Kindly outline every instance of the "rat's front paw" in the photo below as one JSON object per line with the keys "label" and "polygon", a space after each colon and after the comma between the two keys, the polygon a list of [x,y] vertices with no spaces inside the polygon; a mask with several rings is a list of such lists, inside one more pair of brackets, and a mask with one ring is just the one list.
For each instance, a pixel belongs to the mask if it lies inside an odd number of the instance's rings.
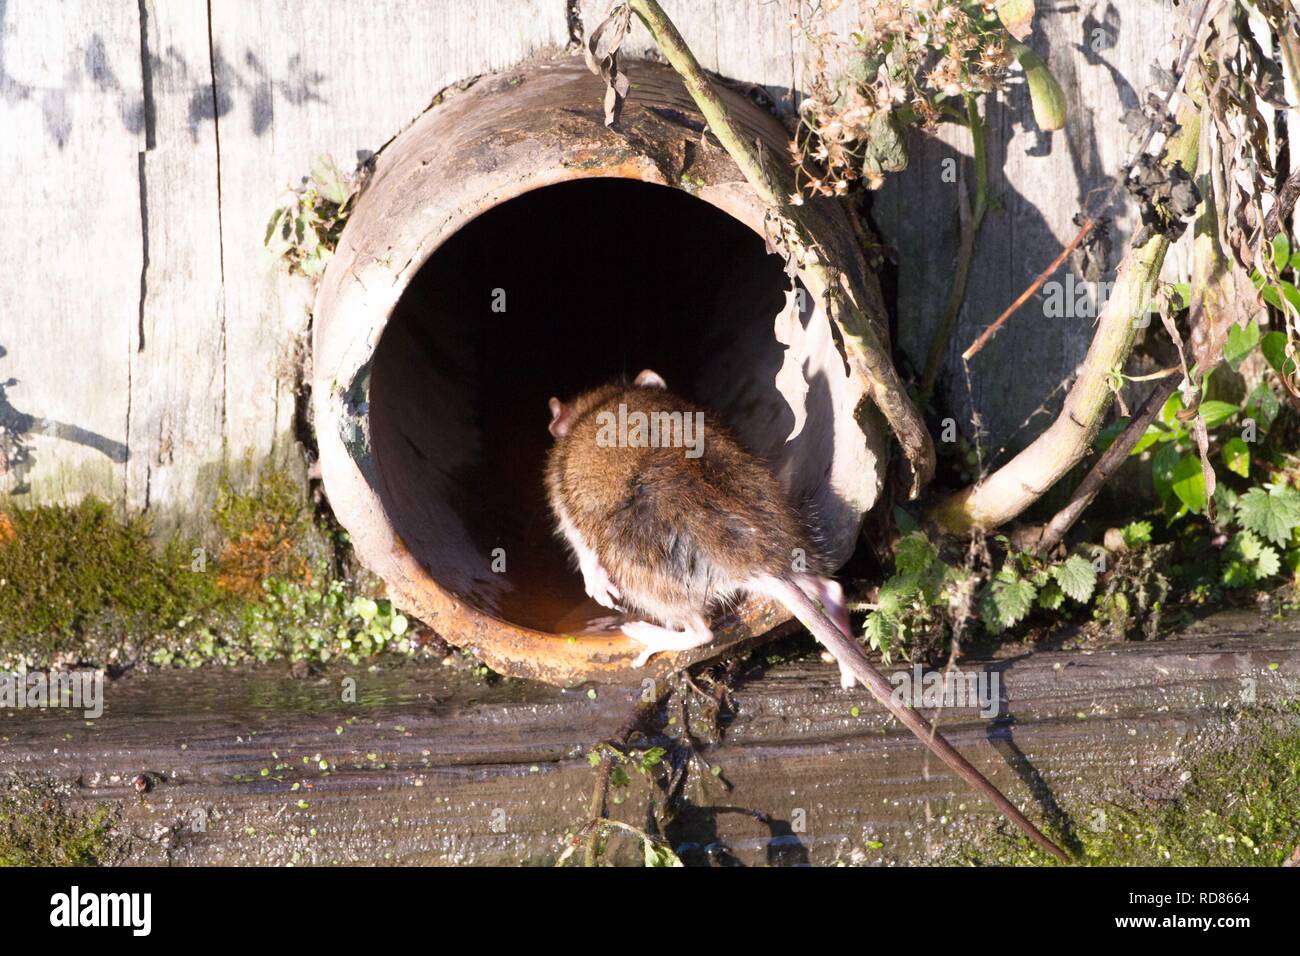
{"label": "rat's front paw", "polygon": [[610,609],[617,609],[617,603],[621,598],[621,593],[601,566],[597,562],[583,568],[584,585],[586,593],[599,604]]}

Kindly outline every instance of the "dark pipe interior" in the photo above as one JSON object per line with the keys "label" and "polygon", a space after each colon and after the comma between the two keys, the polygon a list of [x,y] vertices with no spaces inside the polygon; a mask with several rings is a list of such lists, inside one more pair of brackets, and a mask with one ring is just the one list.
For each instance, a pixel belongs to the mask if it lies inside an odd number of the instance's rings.
{"label": "dark pipe interior", "polygon": [[649,366],[660,372],[674,390],[719,409],[750,448],[774,461],[786,455],[804,456],[813,481],[823,478],[829,459],[829,402],[825,389],[812,389],[813,410],[804,436],[785,445],[794,417],[772,384],[783,354],[771,331],[788,283],[779,257],[766,254],[762,238],[720,210],[679,190],[629,180],[589,179],[539,189],[490,209],[458,231],[431,256],[408,287],[383,333],[371,369],[370,424],[381,499],[397,534],[441,586],[501,619],[555,633],[579,631],[606,611],[588,600],[553,531],[542,490],[543,462],[549,443],[547,402]]}

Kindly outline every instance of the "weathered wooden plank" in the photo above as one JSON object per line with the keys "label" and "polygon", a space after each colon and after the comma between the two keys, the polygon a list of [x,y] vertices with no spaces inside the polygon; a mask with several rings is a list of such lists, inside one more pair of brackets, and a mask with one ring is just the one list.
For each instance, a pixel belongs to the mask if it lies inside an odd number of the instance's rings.
{"label": "weathered wooden plank", "polygon": [[[511,682],[488,686],[435,667],[404,666],[389,670],[331,669],[325,676],[295,681],[281,670],[174,672],[128,676],[106,687],[104,716],[92,721],[70,711],[0,711],[0,772],[25,771],[76,784],[77,799],[115,804],[136,840],[133,860],[190,864],[311,862],[477,863],[553,861],[566,834],[584,820],[594,779],[585,752],[630,715],[637,689],[600,688],[596,694]],[[1300,631],[1249,615],[1227,615],[1167,641],[1127,643],[1084,652],[1006,650],[998,659],[965,664],[999,674],[1002,713],[990,722],[970,708],[943,711],[943,732],[1030,815],[1040,819],[1056,804],[1078,819],[1101,801],[1131,796],[1135,780],[1177,779],[1179,769],[1225,736],[1226,722],[1244,705],[1292,700],[1300,691]],[[812,661],[769,668],[736,683],[734,719],[703,755],[734,787],[727,793],[707,775],[666,836],[694,862],[704,862],[706,844],[734,862],[907,863],[930,861],[992,820],[991,811],[858,690],[840,691],[833,666]],[[639,824],[650,791],[638,780],[614,816]],[[356,704],[342,703],[345,677],[356,680]],[[143,774],[152,786],[138,795],[132,782]]]}
{"label": "weathered wooden plank", "polygon": [[[221,468],[252,458],[293,459],[292,421],[305,324],[305,291],[278,273],[260,248],[262,229],[281,189],[326,150],[346,165],[402,128],[446,83],[518,62],[539,47],[565,44],[572,27],[562,0],[391,1],[366,5],[274,0],[210,5],[197,3],[47,4],[10,0],[0,5],[0,114],[5,130],[0,161],[17,188],[0,197],[0,251],[14,267],[0,294],[0,384],[0,420],[20,435],[31,456],[0,479],[0,496],[31,486],[17,501],[58,500],[93,491],[157,513],[203,508]],[[964,409],[966,387],[955,356],[1075,231],[1070,218],[1083,196],[1109,181],[1131,148],[1119,118],[1141,94],[1157,56],[1169,63],[1177,14],[1168,1],[1089,0],[1069,7],[1040,6],[1032,41],[1050,60],[1067,94],[1070,126],[1050,137],[1027,128],[1026,92],[1019,86],[989,111],[994,188],[1003,203],[986,221],[963,315],[949,350],[947,404]],[[916,142],[911,170],[891,180],[876,202],[876,218],[900,255],[900,342],[921,363],[947,293],[956,241],[955,184],[942,181],[943,162],[969,152],[964,131],[949,127],[939,137]],[[1091,333],[1091,318],[1046,319],[1040,294],[974,362],[974,400],[986,420],[990,450],[1027,441],[1052,405],[1023,432],[1019,427],[1078,361]],[[783,0],[669,0],[667,8],[706,66],[782,93],[805,82]],[[626,44],[629,55],[648,50],[649,38],[637,23]],[[1115,229],[1117,250],[1130,231],[1128,209]],[[843,3],[835,18],[846,23],[861,4]],[[585,17],[607,3],[581,0]]]}
{"label": "weathered wooden plank", "polygon": [[213,495],[222,464],[222,425],[229,396],[223,373],[225,342],[217,168],[217,132],[213,120],[221,105],[214,97],[208,51],[207,4],[201,0],[145,4],[143,40],[149,71],[152,135],[142,168],[147,246],[143,308],[131,342],[131,410],[128,432],[131,455],[127,468],[127,506],[134,512],[149,512],[161,532]]}
{"label": "weathered wooden plank", "polygon": [[74,499],[90,492],[121,501],[126,467],[130,336],[138,320],[142,247],[138,163],[145,136],[136,5],[83,2],[49,4],[34,0],[0,2],[0,174],[7,186],[0,194],[0,256],[5,275],[0,288],[0,500],[30,503]]}
{"label": "weathered wooden plank", "polygon": [[[797,81],[799,62],[794,53],[796,46],[790,27],[790,10],[787,2],[763,2],[759,0],[666,0],[662,4],[703,66],[724,76],[762,85],[788,107],[790,103],[790,91],[799,87]],[[632,27],[622,49],[627,57],[659,56],[656,46],[645,27],[633,17]],[[610,0],[581,0],[580,10],[583,21],[589,29],[594,28],[611,5]]]}
{"label": "weathered wooden plank", "polygon": [[305,280],[287,277],[261,246],[267,221],[288,185],[299,181],[320,153],[329,153],[347,170],[410,123],[442,88],[465,77],[511,65],[541,48],[565,44],[569,30],[560,2],[490,0],[470,5],[443,0],[435,3],[311,4],[296,0],[260,0],[254,3],[213,5],[213,69],[222,106],[220,118],[222,251],[225,267],[225,379],[230,398],[226,405],[225,432],[231,463],[292,455],[296,390],[309,343],[307,330],[311,291]]}
{"label": "weathered wooden plank", "polygon": [[3,5],[4,59],[0,61],[0,116],[15,135],[3,138],[3,169],[26,188],[5,193],[4,253],[20,267],[3,287],[0,368],[13,377],[0,396],[0,422],[17,435],[5,448],[16,464],[0,485],[0,494],[35,488],[17,501],[64,500],[92,491],[151,514],[161,531],[205,512],[221,475],[247,459],[294,460],[295,390],[304,358],[308,289],[280,274],[261,248],[262,231],[281,190],[325,150],[349,165],[361,150],[375,150],[418,114],[438,90],[456,80],[517,62],[538,48],[565,44],[569,28],[561,3],[491,1],[470,8],[454,2],[348,5],[269,0],[261,4],[216,5],[210,25],[206,2],[150,3],[139,5],[65,4],[54,15],[25,1]]}

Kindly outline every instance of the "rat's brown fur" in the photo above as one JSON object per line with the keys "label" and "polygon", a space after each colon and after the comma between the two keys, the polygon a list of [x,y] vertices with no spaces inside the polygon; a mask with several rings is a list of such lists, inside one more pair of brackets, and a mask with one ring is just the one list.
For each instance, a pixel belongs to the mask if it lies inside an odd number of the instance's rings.
{"label": "rat's brown fur", "polygon": [[[808,550],[800,521],[769,468],[741,447],[713,413],[662,388],[610,384],[580,396],[566,408],[568,430],[553,444],[545,471],[548,496],[559,517],[562,508],[621,590],[624,604],[666,625],[683,625],[689,617],[730,599],[759,573],[782,578]],[[597,441],[601,411],[617,416],[622,403],[629,413],[681,412],[684,416],[704,413],[703,455],[690,459],[682,447],[602,447]]]}

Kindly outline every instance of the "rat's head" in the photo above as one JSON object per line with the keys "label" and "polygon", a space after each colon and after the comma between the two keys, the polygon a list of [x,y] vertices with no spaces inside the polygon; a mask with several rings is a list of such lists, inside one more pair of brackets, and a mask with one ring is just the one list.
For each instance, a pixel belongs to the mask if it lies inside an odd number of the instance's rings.
{"label": "rat's head", "polygon": [[[551,414],[549,431],[556,440],[565,437],[570,431],[575,423],[586,411],[599,404],[626,387],[621,385],[606,385],[581,394],[567,404],[554,396],[548,402]],[[660,375],[651,369],[645,369],[636,376],[633,383],[634,387],[666,389],[666,383]]]}

